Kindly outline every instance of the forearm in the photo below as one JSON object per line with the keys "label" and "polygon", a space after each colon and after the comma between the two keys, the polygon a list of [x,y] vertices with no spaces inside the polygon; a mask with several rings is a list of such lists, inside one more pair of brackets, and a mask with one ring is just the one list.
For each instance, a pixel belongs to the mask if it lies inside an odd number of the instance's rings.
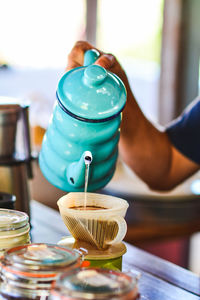
{"label": "forearm", "polygon": [[144,116],[136,102],[133,95],[129,89],[128,91],[128,100],[124,112],[124,117],[122,118],[121,133],[119,147],[122,158],[129,167],[145,182],[146,182],[151,189],[163,191],[172,189],[196,172],[198,171],[200,166],[195,163],[186,157],[175,148],[171,143],[166,132],[162,129],[156,127]]}
{"label": "forearm", "polygon": [[146,118],[141,111],[135,100],[131,94],[129,94],[127,106],[126,107],[123,116],[121,128],[121,134],[119,148],[122,158],[129,167],[144,181],[153,189],[169,189],[170,182],[166,182],[169,177],[172,158],[171,144],[165,132],[153,126]]}
{"label": "forearm", "polygon": [[[125,85],[127,90],[127,103],[123,112],[121,128],[121,134],[119,146],[120,153],[123,160],[140,178],[148,184],[150,188],[160,190],[166,190],[170,189],[179,183],[179,179],[174,176],[171,176],[172,160],[172,146],[164,130],[156,127],[145,117],[137,103],[131,90],[126,74],[117,62],[116,60],[110,69],[112,72],[117,74],[121,78]],[[106,65],[107,61],[105,57],[100,61]]]}

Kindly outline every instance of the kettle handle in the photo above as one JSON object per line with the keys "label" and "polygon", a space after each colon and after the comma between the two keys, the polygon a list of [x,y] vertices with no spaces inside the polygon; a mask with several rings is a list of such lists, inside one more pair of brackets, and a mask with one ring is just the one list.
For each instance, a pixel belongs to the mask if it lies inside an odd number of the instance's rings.
{"label": "kettle handle", "polygon": [[96,63],[94,62],[98,59],[100,55],[99,51],[98,51],[95,49],[90,49],[92,50],[87,50],[84,55],[84,66],[88,66],[94,63]]}

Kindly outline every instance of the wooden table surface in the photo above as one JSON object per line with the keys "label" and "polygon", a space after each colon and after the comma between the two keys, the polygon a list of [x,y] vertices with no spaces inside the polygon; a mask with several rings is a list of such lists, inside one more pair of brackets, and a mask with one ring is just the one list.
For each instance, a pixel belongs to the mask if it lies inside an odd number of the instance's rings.
{"label": "wooden table surface", "polygon": [[[127,248],[127,252],[123,258],[123,271],[139,271],[142,275],[139,281],[139,291],[141,295],[141,300],[195,300],[200,299],[200,277],[187,270],[173,264],[157,257],[129,244],[126,244]],[[32,228],[31,231],[32,241],[35,242],[56,243],[64,236],[68,235],[68,231],[61,219],[61,218],[58,212],[42,204],[35,201],[31,201],[31,224]]]}

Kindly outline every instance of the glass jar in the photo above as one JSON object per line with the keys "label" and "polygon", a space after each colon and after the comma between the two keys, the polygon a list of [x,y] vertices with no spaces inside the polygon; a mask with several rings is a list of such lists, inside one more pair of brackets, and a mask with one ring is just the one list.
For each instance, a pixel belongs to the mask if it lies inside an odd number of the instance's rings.
{"label": "glass jar", "polygon": [[2,283],[0,289],[0,299],[39,299],[43,300],[48,298],[50,289],[52,283],[57,277],[59,273],[73,268],[80,267],[81,263],[81,258],[78,253],[67,248],[57,246],[48,244],[31,244],[29,245],[21,246],[11,249],[6,252],[2,261],[2,268],[1,272],[2,278]]}
{"label": "glass jar", "polygon": [[106,269],[94,268],[88,268],[90,269],[83,268],[79,268],[66,273],[60,275],[58,279],[52,288],[50,296],[50,300],[82,300],[86,299],[117,300],[133,300],[137,299],[138,295],[137,283],[138,279],[136,276],[132,277],[124,273]]}
{"label": "glass jar", "polygon": [[30,237],[29,233],[30,229],[29,222],[29,218],[27,214],[26,213],[14,210],[4,209],[0,209],[0,256],[1,258],[4,253],[4,251],[10,248],[30,243]]}
{"label": "glass jar", "polygon": [[71,236],[67,236],[59,241],[58,245],[62,246],[66,246],[72,249],[80,250],[85,248],[86,252],[84,256],[84,262],[85,260],[84,266],[86,266],[86,262],[88,262],[88,267],[96,267],[113,270],[120,271],[122,270],[122,259],[127,250],[125,244],[121,242],[117,244],[111,245],[108,249],[102,250],[97,249],[94,245],[91,245],[91,244],[84,241],[76,240]]}

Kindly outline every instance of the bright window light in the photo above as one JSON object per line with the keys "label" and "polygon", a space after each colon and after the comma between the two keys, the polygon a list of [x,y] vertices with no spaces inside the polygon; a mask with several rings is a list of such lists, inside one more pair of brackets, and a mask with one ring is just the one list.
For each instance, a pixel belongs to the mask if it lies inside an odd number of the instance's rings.
{"label": "bright window light", "polygon": [[1,13],[0,22],[0,37],[1,41],[0,46],[0,60],[3,60],[13,65],[42,68],[47,67],[62,67],[66,65],[67,55],[74,44],[76,40],[85,38],[85,17],[86,13],[85,9],[86,5],[84,0],[21,0],[14,1],[12,0],[0,0],[0,9]]}
{"label": "bright window light", "polygon": [[110,51],[120,56],[131,56],[136,59],[156,61],[159,62],[160,56],[161,37],[163,13],[162,9],[163,7],[163,0],[119,0],[100,0],[98,8],[99,13],[98,16],[98,28],[97,41],[98,45],[106,51]]}

